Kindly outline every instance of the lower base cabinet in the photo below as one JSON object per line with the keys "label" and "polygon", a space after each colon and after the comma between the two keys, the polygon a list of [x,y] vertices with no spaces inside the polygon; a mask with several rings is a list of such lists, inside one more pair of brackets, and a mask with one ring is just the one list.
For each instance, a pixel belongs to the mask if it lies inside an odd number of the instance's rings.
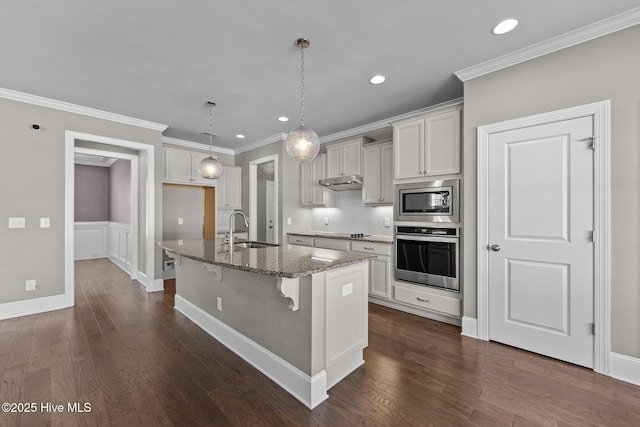
{"label": "lower base cabinet", "polygon": [[355,252],[371,253],[378,256],[370,261],[369,286],[369,295],[388,299],[391,298],[391,252],[392,244],[374,243],[359,241],[353,241],[351,250]]}
{"label": "lower base cabinet", "polygon": [[426,290],[419,290],[401,285],[394,285],[394,299],[397,301],[413,305],[418,307],[443,313],[444,314],[459,317],[461,313],[460,305],[460,300],[456,298],[450,297],[429,292]]}

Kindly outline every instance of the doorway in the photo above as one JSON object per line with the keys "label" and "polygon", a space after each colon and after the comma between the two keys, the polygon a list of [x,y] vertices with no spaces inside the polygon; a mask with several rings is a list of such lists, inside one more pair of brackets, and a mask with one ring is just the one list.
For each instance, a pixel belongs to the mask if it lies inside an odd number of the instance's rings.
{"label": "doorway", "polygon": [[478,128],[478,335],[481,339],[497,341],[592,368],[598,372],[608,372],[609,336],[608,208],[609,102],[602,102]]}
{"label": "doorway", "polygon": [[[136,216],[132,218],[132,227],[135,226],[141,233],[139,241],[144,243],[140,251],[143,255],[145,273],[139,270],[140,259],[137,260],[138,267],[131,273],[137,275],[136,279],[145,285],[147,292],[151,292],[162,289],[162,279],[155,280],[155,256],[156,252],[155,239],[156,234],[155,219],[155,147],[152,145],[71,131],[65,131],[65,293],[64,298],[66,307],[71,307],[75,305],[74,220],[75,162],[74,158],[77,142],[83,141],[117,147],[122,147],[138,152],[138,166],[146,171],[146,179],[143,192],[139,195],[144,198],[144,204]],[[137,249],[134,255],[139,258]]]}
{"label": "doorway", "polygon": [[[78,147],[74,148],[76,175],[79,171],[78,167],[84,167],[83,183],[75,177],[74,212],[74,260],[100,257],[107,257],[129,274],[132,281],[138,279],[138,156],[124,153]],[[100,188],[94,187],[106,187],[106,192],[97,198],[92,196],[100,192]],[[79,186],[84,189],[84,194],[78,194]],[[95,174],[94,170],[106,171]]]}
{"label": "doorway", "polygon": [[274,155],[251,161],[249,164],[249,217],[250,225],[249,230],[250,234],[249,236],[250,240],[254,240],[263,241],[276,244],[279,243],[278,198],[278,155]]}

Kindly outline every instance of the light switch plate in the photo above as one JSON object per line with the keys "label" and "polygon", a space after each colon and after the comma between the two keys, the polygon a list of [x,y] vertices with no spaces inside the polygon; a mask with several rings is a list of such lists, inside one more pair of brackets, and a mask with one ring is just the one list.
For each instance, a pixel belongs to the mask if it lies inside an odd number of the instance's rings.
{"label": "light switch plate", "polygon": [[42,217],[44,218],[40,218],[40,228],[50,228],[50,218],[46,217]]}
{"label": "light switch plate", "polygon": [[36,280],[26,280],[25,285],[25,290],[28,291],[35,291],[37,288],[37,284]]}
{"label": "light switch plate", "polygon": [[384,227],[390,227],[390,218],[384,218]]}
{"label": "light switch plate", "polygon": [[292,225],[292,219],[291,217],[287,217],[287,225]]}
{"label": "light switch plate", "polygon": [[26,226],[25,218],[23,217],[10,217],[9,219],[8,226],[10,229],[19,228],[25,228]]}
{"label": "light switch plate", "polygon": [[183,225],[184,221],[183,218],[178,218],[178,225]]}

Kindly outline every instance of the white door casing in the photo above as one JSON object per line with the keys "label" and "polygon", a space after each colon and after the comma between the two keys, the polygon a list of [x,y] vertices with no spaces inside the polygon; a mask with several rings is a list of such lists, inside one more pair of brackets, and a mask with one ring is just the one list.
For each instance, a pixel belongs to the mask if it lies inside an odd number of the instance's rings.
{"label": "white door casing", "polygon": [[494,133],[489,138],[489,246],[489,339],[588,367],[593,368],[593,244],[590,236],[593,229],[592,166],[592,116]]}
{"label": "white door casing", "polygon": [[[547,339],[568,334],[562,330],[583,334],[590,333],[589,325],[577,325],[572,313],[552,314],[549,310],[562,313],[562,299],[578,301],[579,296],[571,292],[571,283],[588,280],[577,276],[593,270],[593,304],[583,301],[592,307],[595,326],[595,335],[592,341],[594,350],[591,366],[598,372],[608,374],[610,345],[609,314],[609,253],[609,175],[610,101],[596,103],[480,127],[478,129],[478,278],[478,338],[486,340],[502,336],[499,327],[494,331],[493,307],[499,303],[512,309],[506,315],[510,326],[521,326],[540,333],[546,329],[548,336],[541,340],[548,346]],[[524,189],[527,184],[522,178],[532,173],[537,173],[538,185],[553,185],[553,177],[564,176],[561,181],[568,194],[586,191],[574,188],[573,169],[563,172],[571,155],[579,151],[577,146],[584,144],[582,154],[593,156],[593,183],[588,192],[593,195],[593,209],[582,219],[594,224],[586,229],[570,216],[576,208],[556,192],[556,199],[549,202],[558,215],[541,217],[547,210],[533,197],[505,201],[490,184],[501,167],[494,164],[491,145],[501,135],[516,130],[582,118],[591,122],[595,145],[593,153],[587,153],[589,141],[562,143],[557,133],[551,133],[560,144],[553,145],[553,138],[543,139],[536,143],[521,141],[502,149],[501,160],[519,166],[515,172],[515,186]],[[541,254],[557,257],[549,247],[555,248],[565,245],[565,241],[583,244],[582,251],[592,251],[593,268],[571,268],[572,260],[537,260]],[[510,276],[509,293],[489,296],[496,275],[503,278]],[[551,165],[529,167],[534,157],[545,153],[554,158]],[[495,203],[500,198],[504,200],[498,216],[509,219],[504,227],[494,216]],[[528,282],[538,286],[534,295],[527,293],[528,286],[517,285]],[[529,253],[512,252],[512,244],[529,248]],[[508,306],[505,302],[514,298],[518,300],[526,299],[527,303]],[[500,235],[509,238],[498,241],[491,229],[498,227]],[[501,246],[501,252],[492,252],[489,247],[495,243]],[[517,210],[524,208],[534,212],[528,215]],[[554,294],[555,302],[543,305]],[[547,277],[542,280],[533,280],[540,274]],[[594,243],[589,242],[592,228]],[[529,339],[534,346],[538,337]],[[518,140],[518,135],[512,132],[513,140]],[[525,339],[525,345],[515,344],[524,348],[529,345]],[[507,186],[507,192],[517,190]],[[494,313],[504,319],[505,314]],[[528,323],[541,324],[523,326]],[[550,283],[562,285],[553,287]],[[531,221],[523,221],[534,216]]]}
{"label": "white door casing", "polygon": [[[250,226],[249,229],[249,240],[256,240],[257,236],[258,214],[257,203],[257,197],[259,189],[257,184],[258,178],[258,165],[263,163],[274,162],[274,198],[276,201],[273,208],[273,212],[274,218],[278,219],[278,207],[279,201],[278,188],[279,177],[278,154],[273,155],[250,161],[249,164],[249,211],[248,213]],[[274,223],[274,243],[279,243],[279,228],[277,219]]]}
{"label": "white door casing", "polygon": [[274,181],[266,181],[266,213],[265,217],[266,241],[269,243],[275,243],[275,228],[274,224],[276,221],[274,214],[274,208],[276,201],[274,197],[275,195],[274,186]]}

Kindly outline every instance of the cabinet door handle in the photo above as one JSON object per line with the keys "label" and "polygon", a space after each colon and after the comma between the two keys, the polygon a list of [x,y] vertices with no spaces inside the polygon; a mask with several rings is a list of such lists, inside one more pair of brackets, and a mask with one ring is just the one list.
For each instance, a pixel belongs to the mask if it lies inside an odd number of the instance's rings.
{"label": "cabinet door handle", "polygon": [[421,297],[416,297],[417,300],[423,302],[427,303],[431,303],[431,301],[427,299],[419,298]]}
{"label": "cabinet door handle", "polygon": [[374,248],[370,247],[363,247],[363,249],[368,250],[374,250]]}

